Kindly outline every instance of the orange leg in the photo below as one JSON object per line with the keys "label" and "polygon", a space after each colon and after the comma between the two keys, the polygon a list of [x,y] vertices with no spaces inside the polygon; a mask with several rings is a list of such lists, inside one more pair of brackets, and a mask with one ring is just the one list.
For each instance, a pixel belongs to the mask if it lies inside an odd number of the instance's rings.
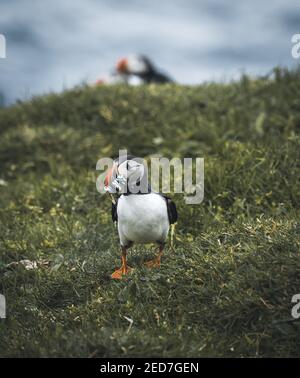
{"label": "orange leg", "polygon": [[132,270],[127,264],[126,256],[127,254],[127,249],[123,247],[122,248],[122,254],[121,261],[122,259],[122,264],[121,268],[117,269],[116,271],[111,274],[111,278],[114,279],[122,279],[122,276],[127,274]]}
{"label": "orange leg", "polygon": [[161,262],[161,258],[163,254],[164,245],[160,245],[158,254],[154,259],[149,261],[145,263],[146,267],[151,268],[156,267],[160,267]]}

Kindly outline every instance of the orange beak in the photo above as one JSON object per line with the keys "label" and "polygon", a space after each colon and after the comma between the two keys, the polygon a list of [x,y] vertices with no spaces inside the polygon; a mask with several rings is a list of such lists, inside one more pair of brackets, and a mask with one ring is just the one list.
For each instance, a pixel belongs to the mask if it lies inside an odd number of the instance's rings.
{"label": "orange beak", "polygon": [[115,179],[116,176],[114,175],[117,175],[118,169],[117,170],[117,165],[114,163],[112,167],[109,169],[108,170],[105,178],[104,183],[105,186],[109,186],[113,179]]}
{"label": "orange beak", "polygon": [[109,185],[111,181],[113,172],[113,168],[109,169],[105,178],[104,183],[105,186],[109,186]]}
{"label": "orange beak", "polygon": [[117,71],[121,73],[126,73],[128,69],[128,62],[127,58],[123,58],[119,60],[116,67]]}

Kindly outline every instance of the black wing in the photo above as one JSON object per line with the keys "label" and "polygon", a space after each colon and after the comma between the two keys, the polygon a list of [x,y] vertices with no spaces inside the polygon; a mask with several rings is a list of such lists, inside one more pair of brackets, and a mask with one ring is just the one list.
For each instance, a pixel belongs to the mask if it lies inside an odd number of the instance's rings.
{"label": "black wing", "polygon": [[174,202],[167,196],[163,195],[163,196],[166,200],[167,208],[168,213],[169,223],[172,224],[176,223],[178,219],[178,214],[175,202]]}
{"label": "black wing", "polygon": [[111,212],[112,220],[113,222],[117,222],[118,220],[117,207],[118,201],[116,201],[115,205],[113,202],[112,205]]}

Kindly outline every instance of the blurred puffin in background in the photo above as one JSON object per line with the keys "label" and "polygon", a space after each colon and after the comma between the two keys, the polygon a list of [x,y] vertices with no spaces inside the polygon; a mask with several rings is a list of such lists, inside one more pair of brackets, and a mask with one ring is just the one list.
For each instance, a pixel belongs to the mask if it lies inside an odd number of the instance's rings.
{"label": "blurred puffin in background", "polygon": [[174,82],[170,77],[163,73],[158,71],[158,70],[150,60],[149,58],[143,55],[130,55],[127,57],[123,58],[118,61],[116,66],[116,70],[120,75],[124,75],[128,77],[128,82],[130,85],[130,80],[134,79],[139,79],[141,83],[145,84],[156,83],[160,84]]}
{"label": "blurred puffin in background", "polygon": [[[129,155],[115,159],[111,169],[107,172],[104,184],[107,192],[112,195],[112,219],[117,225],[122,254],[121,259],[122,263],[121,267],[111,274],[111,278],[116,279],[120,279],[125,275],[129,273],[131,269],[127,264],[127,250],[135,243],[142,244],[153,243],[157,243],[159,247],[158,255],[152,260],[145,263],[146,267],[159,267],[165,244],[169,233],[170,225],[174,225],[177,221],[178,216],[175,203],[168,197],[159,193],[153,192],[148,184],[148,179],[145,166],[136,157]],[[118,192],[118,196],[116,199],[112,194]]]}

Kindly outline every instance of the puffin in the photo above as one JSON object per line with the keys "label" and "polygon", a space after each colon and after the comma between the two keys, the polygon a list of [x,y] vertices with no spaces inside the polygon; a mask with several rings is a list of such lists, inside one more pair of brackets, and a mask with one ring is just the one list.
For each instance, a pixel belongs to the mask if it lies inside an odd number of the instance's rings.
{"label": "puffin", "polygon": [[[148,183],[148,179],[144,165],[134,155],[128,155],[114,160],[112,168],[108,170],[104,181],[105,189],[112,197],[112,206],[111,213],[113,222],[116,223],[118,232],[121,249],[121,267],[111,274],[111,279],[121,279],[133,269],[127,265],[127,251],[134,243],[139,244],[143,244],[154,243],[158,245],[158,252],[155,258],[145,263],[148,268],[160,267],[161,260],[171,225],[175,225],[177,221],[178,217],[176,206],[174,202],[168,196],[153,191]],[[116,197],[111,193],[118,193]]]}
{"label": "puffin", "polygon": [[170,77],[163,73],[158,71],[158,70],[148,57],[141,55],[129,55],[128,57],[122,58],[118,61],[116,67],[116,71],[121,75],[127,75],[128,77],[129,84],[133,77],[140,79],[141,83],[148,84],[152,83],[156,83],[160,84],[174,82]]}

